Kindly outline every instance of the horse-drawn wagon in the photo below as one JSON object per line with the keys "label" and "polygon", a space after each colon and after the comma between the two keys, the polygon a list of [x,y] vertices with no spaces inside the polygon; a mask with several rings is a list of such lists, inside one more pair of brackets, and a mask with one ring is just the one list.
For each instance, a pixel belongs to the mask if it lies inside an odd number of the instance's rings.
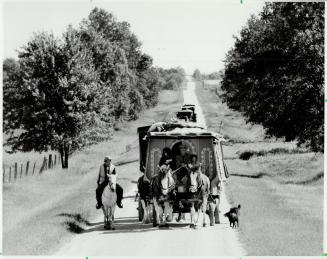
{"label": "horse-drawn wagon", "polygon": [[[203,210],[209,212],[210,224],[219,223],[219,206],[221,187],[222,181],[228,177],[228,172],[223,160],[223,156],[222,143],[224,139],[221,135],[206,130],[191,123],[167,123],[166,128],[163,124],[163,131],[149,131],[151,126],[142,127],[138,128],[139,139],[140,169],[144,174],[142,179],[145,183],[154,185],[153,182],[161,173],[159,165],[162,161],[163,154],[165,149],[170,150],[170,162],[168,166],[173,177],[175,185],[171,188],[173,188],[174,195],[157,195],[158,197],[166,196],[165,201],[170,204],[171,210],[165,210],[165,216],[169,215],[169,222],[172,218],[172,213],[182,213],[189,212],[196,201],[201,201],[194,195],[190,195],[182,180],[185,175],[182,171],[185,173],[187,165],[178,163],[181,156],[181,147],[186,150],[186,155],[196,157],[201,168],[202,173],[209,178],[210,184],[206,208]],[[153,204],[153,224],[157,226],[158,212]],[[144,203],[142,207],[140,200],[139,209],[139,216],[140,220],[143,218],[145,211]],[[153,199],[156,195],[152,193],[152,197],[148,201]],[[167,188],[170,188],[169,183],[169,175],[168,182]]]}
{"label": "horse-drawn wagon", "polygon": [[195,105],[191,104],[184,104],[181,108],[181,110],[176,113],[176,117],[179,119],[188,121],[195,122],[197,121],[197,117],[195,111]]}

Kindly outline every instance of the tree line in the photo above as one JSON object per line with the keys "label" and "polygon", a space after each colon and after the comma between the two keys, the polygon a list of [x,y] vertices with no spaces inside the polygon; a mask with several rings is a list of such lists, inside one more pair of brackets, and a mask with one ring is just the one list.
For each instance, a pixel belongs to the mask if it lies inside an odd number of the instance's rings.
{"label": "tree line", "polygon": [[297,2],[279,3],[266,3],[261,13],[257,16],[252,16],[241,30],[239,37],[235,37],[236,41],[232,49],[227,53],[221,87],[223,91],[222,97],[229,107],[243,113],[249,122],[262,124],[267,130],[267,134],[282,137],[287,141],[297,140],[299,145],[304,145],[315,151],[323,152],[324,136],[324,2]]}
{"label": "tree line", "polygon": [[152,58],[141,50],[141,43],[135,35],[131,32],[129,23],[117,20],[113,15],[102,9],[96,8],[90,12],[88,17],[81,22],[77,28],[69,26],[60,38],[55,37],[52,33],[43,32],[34,34],[32,38],[18,53],[18,60],[6,59],[3,64],[3,118],[4,132],[9,135],[6,144],[11,149],[7,152],[21,151],[25,152],[33,150],[38,151],[58,150],[60,154],[63,168],[68,168],[68,157],[76,150],[88,145],[109,139],[112,135],[114,125],[118,122],[137,119],[141,111],[157,104],[159,90],[179,87],[184,79],[184,71],[179,68],[172,70],[153,67]]}
{"label": "tree line", "polygon": [[220,80],[222,78],[223,72],[224,71],[213,72],[208,74],[202,73],[201,73],[199,69],[195,69],[192,75],[192,76],[196,81],[207,80]]}

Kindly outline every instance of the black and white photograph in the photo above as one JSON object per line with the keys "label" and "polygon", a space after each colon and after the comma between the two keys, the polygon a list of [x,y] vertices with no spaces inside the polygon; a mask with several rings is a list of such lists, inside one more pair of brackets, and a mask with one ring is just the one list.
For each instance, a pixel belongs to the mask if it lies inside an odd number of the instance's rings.
{"label": "black and white photograph", "polygon": [[209,256],[239,258],[255,256],[327,256],[327,230],[325,182],[324,175],[325,79],[325,1],[316,1],[208,0],[87,0],[65,1],[5,0],[1,2],[2,16],[2,146],[2,235],[1,255],[8,258],[12,256],[73,257],[86,259],[122,256]]}

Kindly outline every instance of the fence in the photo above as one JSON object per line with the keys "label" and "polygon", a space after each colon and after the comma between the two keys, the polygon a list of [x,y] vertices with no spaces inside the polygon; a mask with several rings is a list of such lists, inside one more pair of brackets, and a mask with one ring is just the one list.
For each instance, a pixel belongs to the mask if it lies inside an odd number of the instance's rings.
{"label": "fence", "polygon": [[19,171],[19,166],[17,162],[12,166],[5,168],[5,166],[3,166],[3,180],[4,184],[6,182],[10,183],[15,181],[18,179],[18,175],[19,173],[19,178],[22,178],[24,174],[24,176],[31,176],[38,173],[40,175],[45,171],[53,168],[57,166],[55,165],[60,165],[61,163],[60,155],[54,154],[56,155],[50,154],[48,155],[50,156],[44,156],[42,163],[38,171],[39,172],[35,172],[36,170],[36,160],[33,164],[33,168],[29,160],[27,161],[25,167],[23,163],[20,164],[20,169]]}

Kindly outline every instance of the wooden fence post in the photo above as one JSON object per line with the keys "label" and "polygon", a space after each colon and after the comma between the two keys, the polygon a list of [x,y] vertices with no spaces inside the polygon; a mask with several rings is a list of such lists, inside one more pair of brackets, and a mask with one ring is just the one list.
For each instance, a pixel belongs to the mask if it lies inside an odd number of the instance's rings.
{"label": "wooden fence post", "polygon": [[16,161],[15,166],[14,178],[16,181],[17,177],[17,163]]}
{"label": "wooden fence post", "polygon": [[30,161],[27,161],[26,168],[26,177],[28,175],[29,165]]}
{"label": "wooden fence post", "polygon": [[36,164],[36,160],[34,163],[32,175],[34,175],[35,168]]}
{"label": "wooden fence post", "polygon": [[11,181],[11,167],[10,165],[9,176],[9,184]]}
{"label": "wooden fence post", "polygon": [[21,164],[20,178],[22,178],[23,168],[23,164]]}
{"label": "wooden fence post", "polygon": [[48,167],[50,169],[53,167],[52,162],[52,154],[49,154]]}
{"label": "wooden fence post", "polygon": [[39,173],[40,174],[45,170],[47,169],[47,160],[46,156],[45,156],[41,167]]}
{"label": "wooden fence post", "polygon": [[45,162],[44,165],[45,163],[44,170],[46,170],[48,169],[48,160],[46,156],[45,158]]}

